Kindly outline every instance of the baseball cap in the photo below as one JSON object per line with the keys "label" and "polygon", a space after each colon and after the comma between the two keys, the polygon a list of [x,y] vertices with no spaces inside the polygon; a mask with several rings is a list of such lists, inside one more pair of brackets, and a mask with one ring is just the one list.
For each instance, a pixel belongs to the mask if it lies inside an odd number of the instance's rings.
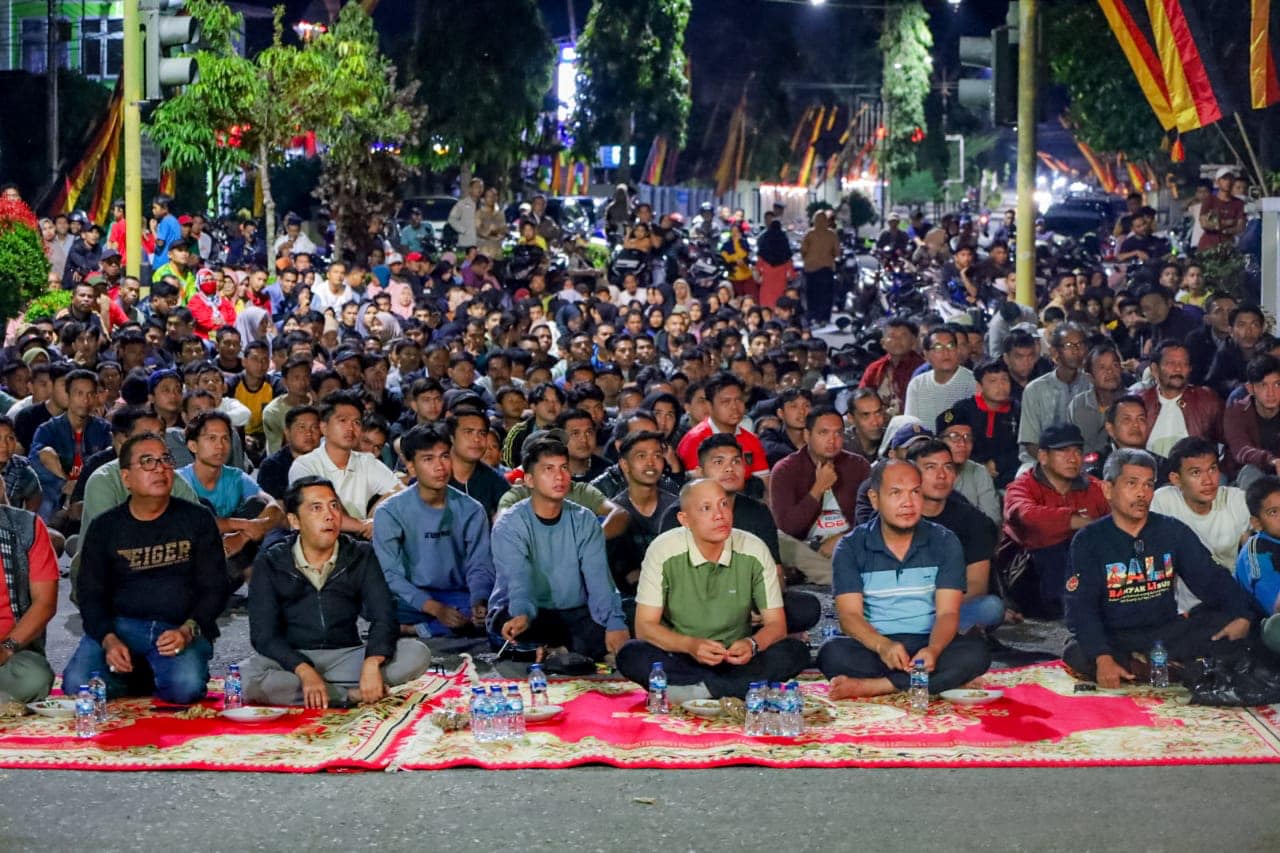
{"label": "baseball cap", "polygon": [[405,262],[403,256],[397,252],[391,252],[386,257],[386,264],[389,266],[393,264]]}
{"label": "baseball cap", "polygon": [[414,263],[422,261],[424,258],[423,254],[419,252],[410,252],[405,257],[405,262]]}
{"label": "baseball cap", "polygon": [[900,449],[918,439],[925,439],[934,437],[934,435],[920,423],[916,422],[903,425],[898,428],[890,440],[889,449],[894,450]]}
{"label": "baseball cap", "polygon": [[153,372],[148,378],[148,394],[153,393],[159,384],[166,379],[171,378],[177,380],[181,383],[182,381],[177,371],[170,369],[164,369]]}
{"label": "baseball cap", "polygon": [[1219,180],[1225,177],[1235,177],[1236,171],[1233,167],[1225,166],[1218,169],[1215,174],[1215,180]]}
{"label": "baseball cap", "polygon": [[119,260],[122,258],[121,254],[117,249],[109,248],[103,251],[100,257],[100,262],[105,262],[112,259]]}
{"label": "baseball cap", "polygon": [[46,361],[50,358],[47,350],[41,347],[29,349],[22,353],[22,361],[29,366],[40,357],[44,357]]}
{"label": "baseball cap", "polygon": [[1039,447],[1043,449],[1060,449],[1070,447],[1083,447],[1084,439],[1081,430],[1076,425],[1069,423],[1051,424],[1043,429],[1040,435]]}
{"label": "baseball cap", "polygon": [[178,221],[180,225],[188,225],[192,224],[192,217],[188,215],[183,215],[178,217]]}
{"label": "baseball cap", "polygon": [[887,220],[891,221],[901,221],[901,214],[895,211],[888,214]]}

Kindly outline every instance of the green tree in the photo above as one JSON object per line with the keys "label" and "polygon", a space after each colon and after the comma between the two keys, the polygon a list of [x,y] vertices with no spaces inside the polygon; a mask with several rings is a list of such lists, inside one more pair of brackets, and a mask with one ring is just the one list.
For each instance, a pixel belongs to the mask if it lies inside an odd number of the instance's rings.
{"label": "green tree", "polygon": [[419,83],[415,101],[427,108],[419,156],[437,166],[468,165],[495,179],[528,154],[552,76],[556,51],[535,0],[433,0],[416,4],[411,42],[402,39],[393,51],[409,80]]}
{"label": "green tree", "polygon": [[19,312],[27,302],[45,293],[48,287],[48,275],[51,265],[46,256],[34,214],[24,202],[0,199],[0,327]]}
{"label": "green tree", "polygon": [[919,0],[906,0],[892,6],[887,10],[884,30],[879,43],[883,53],[883,74],[882,97],[886,112],[887,134],[883,144],[882,168],[892,178],[903,178],[913,172],[917,166],[918,146],[911,138],[915,131],[926,127],[925,100],[929,93],[932,65],[931,51],[933,40],[928,24],[928,16]]}
{"label": "green tree", "polygon": [[[690,103],[683,38],[693,3],[689,0],[595,0],[578,46],[577,102],[573,118],[574,146],[581,155],[592,158],[601,145],[620,144],[625,155],[635,139],[650,139],[664,133],[677,148],[684,146]],[[622,173],[630,178],[629,168]]]}
{"label": "green tree", "polygon": [[337,117],[338,121],[317,134],[326,145],[317,196],[329,205],[335,224],[335,250],[340,258],[348,238],[357,251],[367,252],[367,232],[359,227],[375,218],[393,215],[398,191],[411,172],[402,155],[403,149],[415,145],[424,110],[414,105],[415,85],[397,87],[395,67],[381,54],[372,20],[356,2],[344,7],[331,30],[317,39],[313,48],[330,71],[331,97],[352,106]]}

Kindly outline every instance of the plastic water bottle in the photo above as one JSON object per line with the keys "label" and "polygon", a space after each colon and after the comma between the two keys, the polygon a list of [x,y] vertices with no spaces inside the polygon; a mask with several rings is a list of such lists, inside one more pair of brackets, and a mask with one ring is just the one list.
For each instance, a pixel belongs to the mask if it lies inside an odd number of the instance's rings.
{"label": "plastic water bottle", "polygon": [[97,726],[95,716],[95,704],[93,695],[87,684],[79,686],[75,702],[75,733],[78,738],[93,738],[97,733]]}
{"label": "plastic water bottle", "polygon": [[108,719],[107,696],[107,686],[99,671],[93,671],[88,686],[94,698],[95,708],[95,721],[99,724],[105,723]]}
{"label": "plastic water bottle", "polygon": [[671,711],[668,696],[668,678],[662,663],[656,661],[651,668],[648,681],[647,711],[652,714],[667,714]]}
{"label": "plastic water bottle", "polygon": [[922,658],[914,661],[913,668],[910,674],[909,699],[911,710],[917,712],[926,713],[929,705],[929,676]]}
{"label": "plastic water bottle", "polygon": [[224,682],[224,709],[236,709],[244,706],[243,693],[243,686],[239,666],[235,664],[230,664]]}
{"label": "plastic water bottle", "polygon": [[518,738],[525,734],[526,728],[523,699],[518,685],[513,684],[508,686],[507,691],[506,704],[508,717],[507,734],[509,738]]}
{"label": "plastic water bottle", "polygon": [[530,691],[530,708],[545,707],[548,703],[548,689],[546,676],[540,664],[535,663],[530,666],[529,670],[528,683]]}
{"label": "plastic water bottle", "polygon": [[1167,688],[1169,684],[1168,661],[1168,653],[1162,641],[1157,640],[1153,646],[1149,655],[1150,669],[1150,684],[1156,688]]}
{"label": "plastic water bottle", "polygon": [[767,708],[766,687],[763,681],[750,682],[745,701],[746,714],[744,724],[744,734],[748,736],[761,736],[767,734],[766,727]]}
{"label": "plastic water bottle", "polygon": [[783,735],[782,716],[783,692],[781,682],[769,682],[766,696],[766,723],[767,733],[771,735]]}
{"label": "plastic water bottle", "polygon": [[489,742],[491,729],[489,724],[488,703],[488,694],[483,686],[472,687],[472,693],[470,702],[471,728],[474,739],[479,742]]}
{"label": "plastic water bottle", "polygon": [[803,702],[797,682],[792,681],[785,685],[782,696],[782,712],[780,716],[781,734],[785,736],[796,737],[803,733],[804,728],[803,715]]}
{"label": "plastic water bottle", "polygon": [[489,702],[491,711],[493,732],[493,740],[504,740],[509,737],[510,719],[503,688],[501,685],[491,685],[489,689]]}

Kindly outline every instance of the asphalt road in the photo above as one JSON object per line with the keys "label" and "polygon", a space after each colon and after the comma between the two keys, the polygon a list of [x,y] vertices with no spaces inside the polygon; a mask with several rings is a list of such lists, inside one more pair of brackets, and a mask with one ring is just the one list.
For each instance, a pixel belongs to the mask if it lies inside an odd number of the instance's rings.
{"label": "asphalt road", "polygon": [[[298,775],[185,772],[113,773],[0,770],[0,852],[69,849],[102,851],[201,850],[311,851],[426,848],[458,850],[720,850],[866,850],[1103,851],[1280,850],[1275,794],[1280,788],[1280,766],[1128,768],[921,770],[775,770],[759,768],[671,771],[582,768],[564,771],[488,771],[464,769],[433,772]],[[1058,655],[1064,635],[1059,625],[1036,623],[1000,630],[997,664],[1012,665]],[[63,584],[63,600],[48,637],[51,663],[60,671],[78,641],[81,625]],[[249,654],[247,619],[241,609],[224,618],[213,665],[216,673]],[[458,648],[434,643],[439,661],[456,666]],[[492,673],[491,656],[473,648],[483,675]],[[513,678],[520,667],[504,663],[498,671]]]}

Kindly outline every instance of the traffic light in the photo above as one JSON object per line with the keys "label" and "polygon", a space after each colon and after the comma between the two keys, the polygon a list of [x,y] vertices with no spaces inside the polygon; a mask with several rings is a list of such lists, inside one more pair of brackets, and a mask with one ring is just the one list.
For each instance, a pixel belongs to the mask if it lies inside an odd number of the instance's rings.
{"label": "traffic light", "polygon": [[989,37],[960,37],[960,59],[962,65],[983,70],[987,75],[976,78],[961,78],[957,84],[957,98],[961,105],[977,113],[988,115],[993,124],[1008,126],[1016,124],[1017,113],[1018,63],[1018,2],[1012,2],[1006,25],[992,30]]}
{"label": "traffic light", "polygon": [[163,100],[165,88],[186,85],[198,81],[197,60],[192,56],[167,56],[168,52],[185,47],[193,48],[200,35],[200,22],[189,15],[176,15],[183,5],[183,0],[141,0],[139,8],[145,37],[144,70],[145,75],[143,95],[146,100]]}

